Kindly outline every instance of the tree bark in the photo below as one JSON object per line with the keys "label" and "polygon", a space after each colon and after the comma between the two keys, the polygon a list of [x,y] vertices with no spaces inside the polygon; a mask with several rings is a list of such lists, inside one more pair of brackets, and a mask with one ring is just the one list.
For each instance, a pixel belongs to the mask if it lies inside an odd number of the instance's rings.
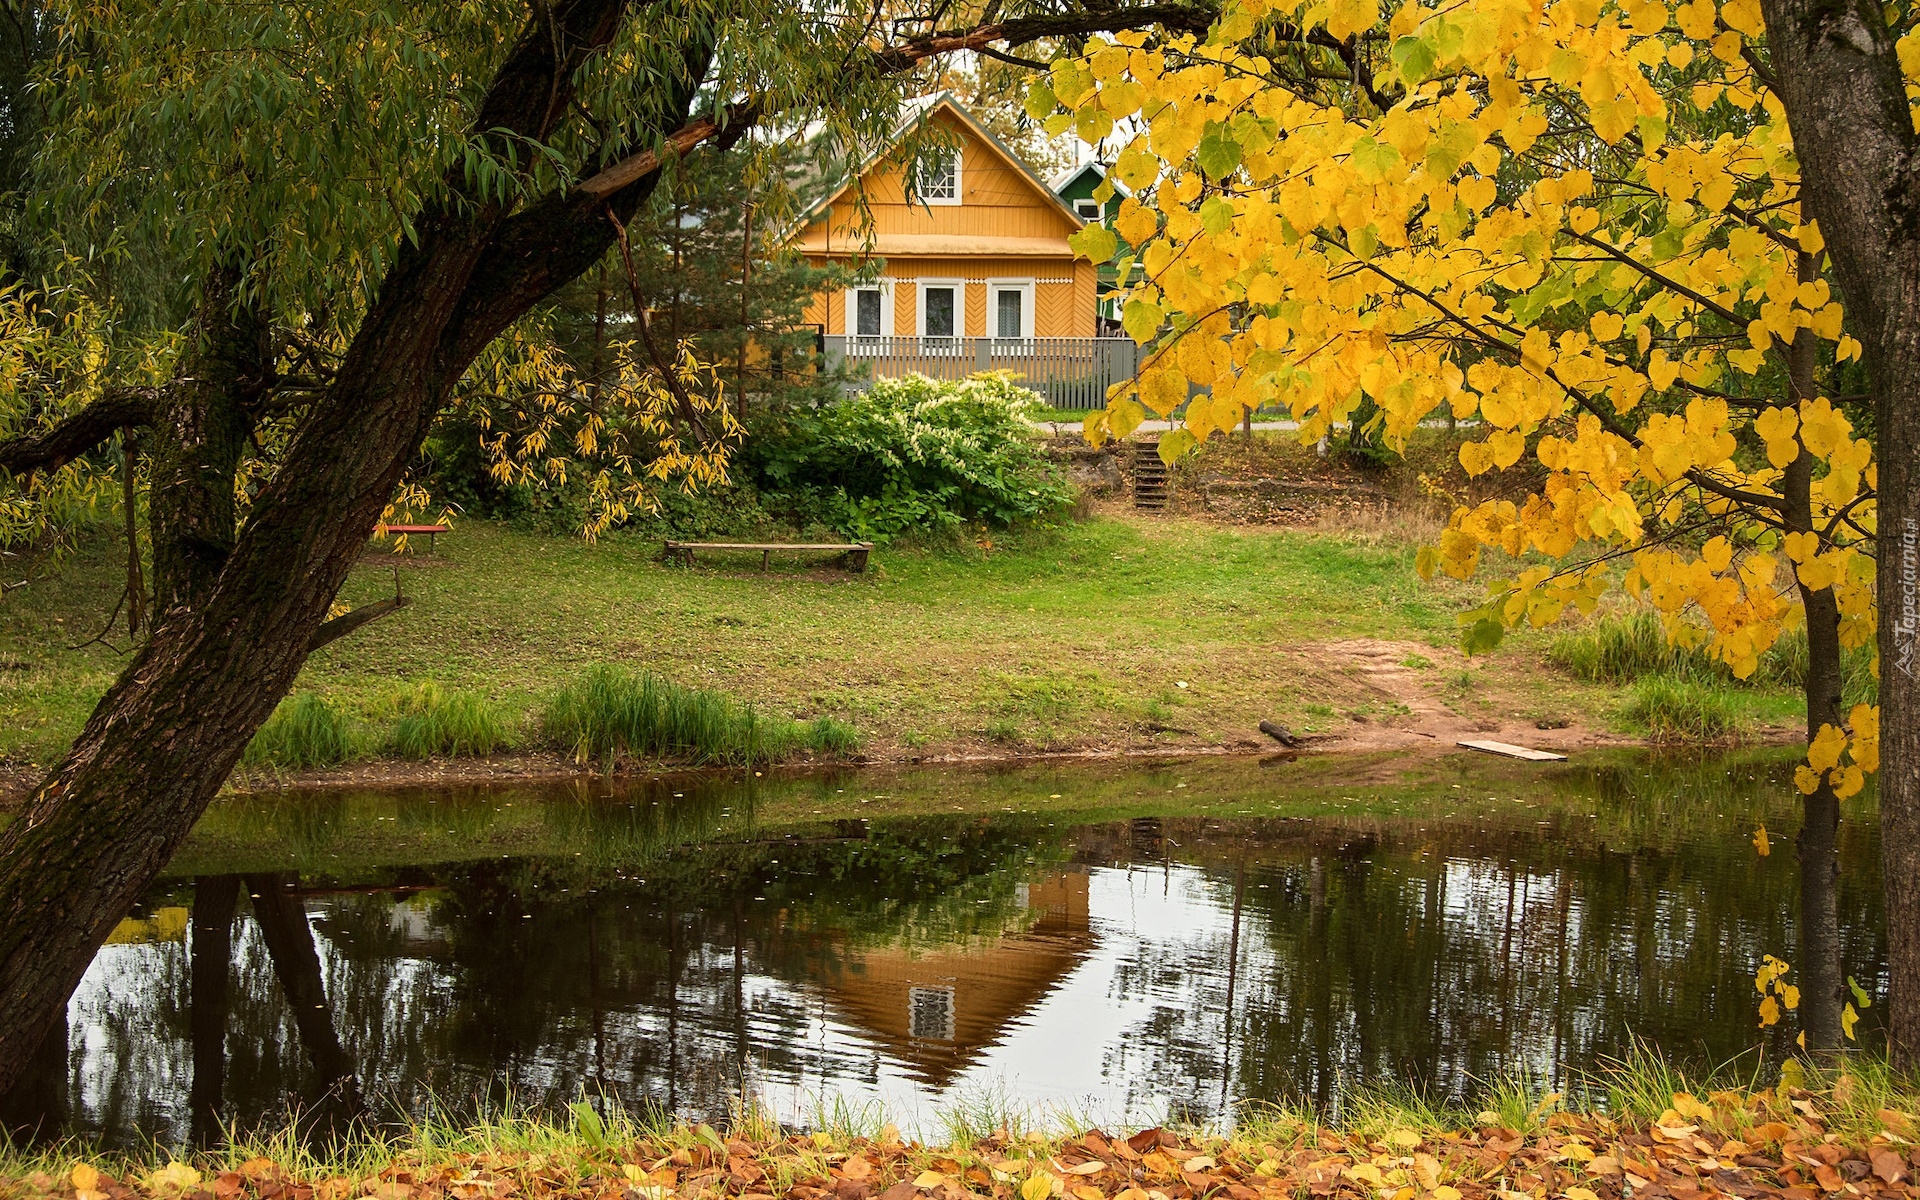
{"label": "tree bark", "polygon": [[244,264],[223,264],[208,275],[198,303],[194,347],[156,409],[151,465],[150,516],[156,611],[199,604],[211,591],[234,546],[239,528],[234,479],[254,426],[251,400],[257,397],[270,372],[269,324],[254,307],[238,300],[246,274]]}
{"label": "tree bark", "polygon": [[1920,390],[1920,176],[1915,159],[1917,140],[1892,39],[1879,6],[1869,0],[1761,0],[1773,70],[1801,166],[1803,209],[1819,223],[1852,331],[1861,343],[1876,410],[1878,584],[1882,771],[1879,783],[1891,994],[1888,998],[1889,1053],[1897,1067],[1920,1068],[1920,720],[1920,687],[1916,683],[1916,639],[1920,637],[1920,515],[1914,512],[1914,484],[1920,473],[1920,432],[1911,409]]}
{"label": "tree bark", "polygon": [[[1824,778],[1814,793],[1803,798],[1803,823],[1796,842],[1800,876],[1798,948],[1802,1005],[1799,1015],[1808,1051],[1829,1052],[1842,1047],[1844,990],[1840,951],[1837,840],[1841,802]],[[1810,743],[1824,725],[1843,726],[1840,616],[1834,590],[1800,588],[1808,643],[1808,667],[1803,686],[1807,738]],[[1798,455],[1785,469],[1781,484],[1785,522],[1794,533],[1815,530],[1811,494],[1813,457],[1801,443]],[[1810,329],[1798,329],[1788,352],[1789,403],[1794,405],[1817,396],[1817,340]],[[1797,272],[1803,283],[1819,277],[1813,255],[1801,254]]]}

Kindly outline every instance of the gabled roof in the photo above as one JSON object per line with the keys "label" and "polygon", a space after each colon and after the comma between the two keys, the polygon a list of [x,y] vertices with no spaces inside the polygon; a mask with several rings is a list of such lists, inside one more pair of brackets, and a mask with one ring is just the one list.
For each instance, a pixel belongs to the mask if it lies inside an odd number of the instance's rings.
{"label": "gabled roof", "polygon": [[1086,224],[1059,195],[1027,165],[1023,159],[976,119],[950,92],[942,92],[912,99],[903,104],[902,119],[887,144],[870,153],[853,173],[828,190],[795,219],[789,234],[797,233],[829,209],[832,204],[845,194],[881,160],[895,151],[905,139],[937,112],[946,111],[956,117],[970,134],[997,155],[1076,228]]}
{"label": "gabled roof", "polygon": [[1048,185],[1054,192],[1054,196],[1064,192],[1090,171],[1095,179],[1105,179],[1114,185],[1114,191],[1123,196],[1134,196],[1116,179],[1109,179],[1106,167],[1097,161],[1086,161],[1075,167],[1070,167],[1058,175],[1054,175],[1054,182]]}

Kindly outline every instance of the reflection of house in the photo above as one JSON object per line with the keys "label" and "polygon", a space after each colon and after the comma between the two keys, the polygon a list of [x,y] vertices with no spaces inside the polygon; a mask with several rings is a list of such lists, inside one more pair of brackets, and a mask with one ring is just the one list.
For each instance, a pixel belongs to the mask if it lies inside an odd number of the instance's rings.
{"label": "reflection of house", "polygon": [[895,1057],[911,1065],[919,1077],[936,1086],[946,1083],[1059,984],[1092,947],[1087,873],[1067,873],[1025,887],[1031,920],[1022,930],[992,939],[932,950],[852,949],[825,977],[814,980],[842,1018],[864,1030]]}
{"label": "reflection of house", "polygon": [[815,264],[882,261],[877,279],[816,298],[806,319],[823,329],[829,358],[843,356],[878,378],[914,373],[955,378],[980,370],[1010,370],[1057,403],[1082,407],[1104,402],[1106,385],[1133,374],[1136,347],[1127,339],[1096,337],[1096,268],[1071,250],[1067,239],[1083,225],[1071,206],[948,95],[942,94],[914,102],[893,144],[803,213],[787,244]]}

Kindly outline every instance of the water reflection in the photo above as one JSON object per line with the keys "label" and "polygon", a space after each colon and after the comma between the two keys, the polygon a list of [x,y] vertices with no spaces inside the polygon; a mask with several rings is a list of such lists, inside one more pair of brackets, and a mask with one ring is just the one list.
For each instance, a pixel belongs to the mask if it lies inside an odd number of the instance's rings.
{"label": "water reflection", "polygon": [[[961,1099],[1055,1106],[1109,1121],[1216,1118],[1244,1098],[1336,1101],[1347,1083],[1415,1080],[1446,1096],[1516,1068],[1555,1083],[1646,1036],[1674,1054],[1717,1063],[1756,1046],[1751,975],[1760,955],[1792,946],[1792,859],[1755,860],[1745,838],[1756,818],[1792,825],[1776,763],[1742,760],[1681,769],[1624,758],[1550,775],[1510,775],[1475,763],[1315,786],[1246,764],[1190,764],[1100,775],[870,776],[788,782],[632,785],[586,796],[570,789],[275,798],[223,804],[94,963],[36,1072],[8,1101],[8,1117],[125,1140],[211,1141],[223,1120],[279,1120],[291,1107],[330,1122],[424,1106],[562,1105],[586,1093],[715,1119],[745,1090],[790,1121],[809,1122],[834,1098],[877,1101],[910,1122]],[[1843,829],[1843,963],[1862,982],[1884,978],[1877,858],[1870,818]],[[1089,795],[1077,813],[1016,811],[1077,781]]]}

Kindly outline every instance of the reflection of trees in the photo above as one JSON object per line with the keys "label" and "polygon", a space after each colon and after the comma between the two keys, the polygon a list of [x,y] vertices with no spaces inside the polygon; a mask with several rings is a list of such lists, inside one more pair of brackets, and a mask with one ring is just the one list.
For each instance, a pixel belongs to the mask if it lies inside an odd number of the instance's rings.
{"label": "reflection of trees", "polygon": [[[1759,863],[1729,825],[1758,818],[1789,828],[1791,806],[1754,799],[1776,781],[1625,759],[1557,777],[1563,800],[1550,810],[1464,793],[1458,818],[1231,821],[1160,817],[1054,829],[1038,817],[923,817],[758,829],[750,799],[715,785],[682,797],[562,798],[530,816],[504,793],[464,799],[443,792],[347,800],[309,812],[224,813],[228,830],[257,826],[332,865],[302,873],[297,890],[250,880],[254,919],[219,921],[216,883],[197,886],[192,943],[231,936],[224,1063],[226,1112],[269,1120],[354,1071],[373,1105],[560,1105],[586,1092],[666,1104],[689,1116],[722,1116],[744,1085],[872,1087],[889,1069],[876,1042],[824,1037],[820,982],[856,966],[862,954],[981,944],[1026,927],[1019,886],[1073,861],[1093,873],[1093,928],[1104,949],[1080,964],[1133,1024],[1103,1047],[1099,1074],[1135,1111],[1176,1096],[1201,1118],[1244,1096],[1336,1102],[1348,1081],[1414,1080],[1447,1097],[1510,1069],[1550,1074],[1624,1048],[1636,1032],[1699,1060],[1718,1062],[1753,1044],[1751,971],[1760,954],[1791,946],[1795,878],[1787,855]],[[207,1099],[211,1017],[185,1007],[187,996],[218,996],[181,945],[109,946],[77,1001],[73,1100],[87,1127],[181,1136]],[[1845,962],[1863,984],[1879,978],[1878,865],[1870,826],[1843,830]],[[456,864],[399,867],[383,839],[433,836],[489,847],[539,842],[541,857],[468,854]],[[1156,924],[1125,928],[1131,900],[1153,901]]]}
{"label": "reflection of trees", "polygon": [[[1226,919],[1142,946],[1112,977],[1115,998],[1161,999],[1152,1016],[1108,1052],[1107,1075],[1166,1091],[1197,1083],[1222,1044],[1233,1044],[1231,1095],[1336,1101],[1342,1081],[1405,1081],[1457,1100],[1505,1072],[1520,1071],[1565,1085],[1565,1068],[1621,1054],[1636,1034],[1703,1066],[1723,1062],[1754,1045],[1751,970],[1763,954],[1791,946],[1796,877],[1790,860],[1760,864],[1736,838],[1620,851],[1594,846],[1579,832],[1545,824],[1365,832],[1305,825],[1260,846],[1243,897],[1241,946],[1230,951]],[[1863,981],[1881,972],[1877,862],[1868,830],[1855,830],[1842,887],[1843,961]],[[1255,829],[1193,825],[1179,841],[1203,866],[1174,877],[1222,917],[1233,908],[1235,870],[1227,856],[1247,854]],[[1224,1028],[1228,989],[1236,989],[1234,1028]]]}

